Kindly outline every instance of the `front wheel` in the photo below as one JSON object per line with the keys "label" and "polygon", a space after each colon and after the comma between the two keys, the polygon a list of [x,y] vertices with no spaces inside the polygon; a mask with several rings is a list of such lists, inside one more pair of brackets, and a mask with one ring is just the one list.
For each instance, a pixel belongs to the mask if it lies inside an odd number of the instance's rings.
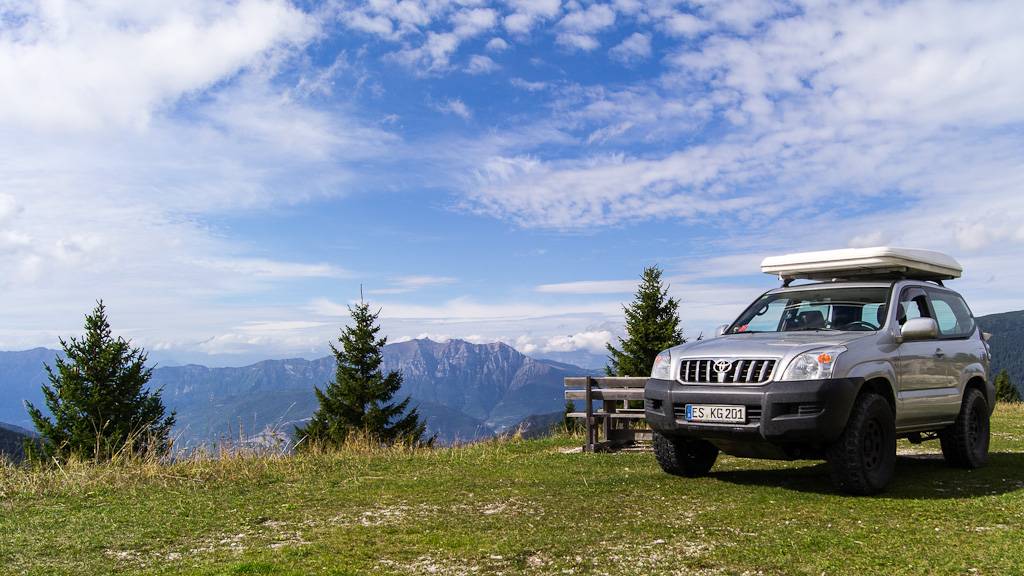
{"label": "front wheel", "polygon": [[709,472],[717,458],[719,451],[717,447],[704,440],[694,438],[672,437],[657,432],[653,432],[653,447],[656,459],[663,470],[667,473],[679,476],[696,477],[705,475]]}
{"label": "front wheel", "polygon": [[957,419],[952,425],[940,433],[940,441],[943,455],[948,465],[959,468],[972,469],[980,467],[987,463],[990,438],[989,406],[984,396],[979,390],[972,388],[966,391]]}
{"label": "front wheel", "polygon": [[839,438],[828,450],[828,458],[833,482],[839,490],[852,494],[863,495],[879,493],[888,485],[894,473],[896,454],[896,437],[893,411],[887,400],[880,395],[868,392],[858,396],[846,426]]}

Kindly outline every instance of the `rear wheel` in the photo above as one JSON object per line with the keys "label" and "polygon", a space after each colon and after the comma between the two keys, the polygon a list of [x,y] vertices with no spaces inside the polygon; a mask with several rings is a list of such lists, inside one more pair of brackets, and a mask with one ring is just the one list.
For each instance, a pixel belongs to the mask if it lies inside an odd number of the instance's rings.
{"label": "rear wheel", "polygon": [[868,392],[861,395],[857,398],[846,427],[840,437],[828,450],[828,458],[833,482],[838,489],[851,494],[866,495],[880,492],[888,485],[894,473],[896,449],[896,437],[893,411],[887,400],[878,394]]}
{"label": "rear wheel", "polygon": [[980,467],[987,463],[990,437],[989,406],[984,396],[979,390],[972,388],[966,391],[957,419],[952,425],[940,433],[940,440],[943,454],[947,464],[954,467],[972,469]]}
{"label": "rear wheel", "polygon": [[696,477],[705,475],[709,472],[717,458],[719,449],[707,441],[699,439],[667,436],[658,432],[653,432],[653,447],[656,459],[663,470],[667,473],[679,476]]}

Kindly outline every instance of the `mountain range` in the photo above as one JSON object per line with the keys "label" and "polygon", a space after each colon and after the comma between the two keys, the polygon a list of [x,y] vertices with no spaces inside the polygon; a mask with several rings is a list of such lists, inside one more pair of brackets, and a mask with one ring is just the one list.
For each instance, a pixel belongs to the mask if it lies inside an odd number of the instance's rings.
{"label": "mountain range", "polygon": [[[554,422],[564,405],[562,378],[601,372],[553,360],[532,358],[503,343],[474,344],[460,340],[439,342],[423,339],[391,344],[384,348],[384,370],[401,370],[405,380],[399,396],[410,396],[427,423],[428,431],[444,443],[473,440],[498,434],[528,420],[536,431],[538,422]],[[184,446],[250,437],[271,429],[290,433],[291,427],[309,417],[316,408],[313,386],[323,387],[334,375],[334,359],[330,356],[312,360],[299,359],[267,360],[243,367],[213,368],[197,365],[157,367],[150,385],[162,388],[166,405],[177,412],[176,438]],[[17,443],[32,425],[23,407],[26,400],[42,407],[41,385],[47,381],[43,363],[53,363],[58,351],[41,348],[17,352],[0,352],[0,421],[15,425],[0,426],[0,451]],[[980,327],[991,334],[992,376],[1005,367],[1019,389],[1024,389],[1024,310],[978,317]]]}
{"label": "mountain range", "polygon": [[[383,349],[384,370],[399,370],[405,378],[398,397],[409,396],[427,423],[428,431],[444,443],[473,440],[498,434],[533,415],[557,413],[563,406],[563,377],[594,373],[590,370],[555,361],[530,358],[504,343],[474,344],[457,339],[441,343],[424,339],[390,344]],[[335,365],[333,355],[313,360],[298,359],[268,360],[238,368],[213,368],[197,365],[156,367],[150,385],[163,390],[163,399],[168,408],[177,412],[176,438],[179,445],[187,446],[216,441],[244,439],[271,429],[289,433],[294,425],[309,417],[318,406],[312,387],[323,387],[333,378]],[[51,364],[59,352],[40,348],[21,352],[0,352],[0,420],[27,427],[32,426],[24,409],[24,400],[42,408],[41,385],[47,381],[43,363]]]}

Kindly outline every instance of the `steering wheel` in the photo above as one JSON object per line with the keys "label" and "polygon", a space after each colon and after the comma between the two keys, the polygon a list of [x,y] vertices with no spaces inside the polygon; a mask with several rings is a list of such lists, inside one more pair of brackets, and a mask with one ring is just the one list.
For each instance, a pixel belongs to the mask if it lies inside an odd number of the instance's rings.
{"label": "steering wheel", "polygon": [[878,330],[880,326],[877,326],[869,322],[865,321],[857,320],[858,321],[853,321],[843,326],[843,329],[850,329],[855,326],[863,327],[871,331]]}

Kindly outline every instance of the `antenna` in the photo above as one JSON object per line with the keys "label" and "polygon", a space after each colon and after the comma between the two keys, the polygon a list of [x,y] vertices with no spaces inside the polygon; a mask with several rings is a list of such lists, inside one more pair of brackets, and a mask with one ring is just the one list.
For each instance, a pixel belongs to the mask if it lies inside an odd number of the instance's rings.
{"label": "antenna", "polygon": [[361,282],[360,287],[360,301],[361,303],[364,302],[363,291],[363,286]]}

